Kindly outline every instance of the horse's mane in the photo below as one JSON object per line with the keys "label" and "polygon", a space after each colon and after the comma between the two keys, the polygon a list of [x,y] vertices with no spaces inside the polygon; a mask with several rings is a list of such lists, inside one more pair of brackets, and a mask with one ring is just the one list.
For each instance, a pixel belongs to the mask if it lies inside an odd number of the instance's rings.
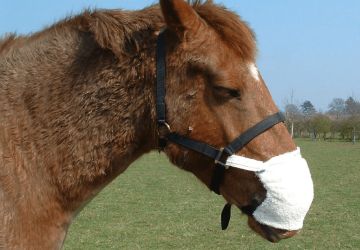
{"label": "horse's mane", "polygon": [[[88,9],[76,16],[68,17],[53,25],[41,31],[26,37],[18,37],[12,34],[0,40],[0,52],[8,50],[13,46],[21,46],[27,42],[33,41],[52,33],[59,33],[71,29],[76,29],[83,32],[90,32],[101,47],[112,50],[115,54],[124,54],[131,46],[134,50],[141,48],[144,41],[144,35],[148,34],[155,31],[163,25],[163,18],[158,5],[154,5],[139,11],[107,10],[92,10]],[[209,26],[211,26],[229,46],[238,52],[244,60],[249,60],[254,59],[256,52],[255,36],[247,24],[240,19],[238,15],[222,6],[214,4],[211,0],[206,1],[198,0],[189,0],[188,2],[192,5],[201,18],[205,20]]]}
{"label": "horse's mane", "polygon": [[7,52],[9,50],[13,47],[16,42],[16,41],[20,39],[21,38],[15,35],[17,34],[11,33],[9,34],[5,34],[0,40],[0,55]]}

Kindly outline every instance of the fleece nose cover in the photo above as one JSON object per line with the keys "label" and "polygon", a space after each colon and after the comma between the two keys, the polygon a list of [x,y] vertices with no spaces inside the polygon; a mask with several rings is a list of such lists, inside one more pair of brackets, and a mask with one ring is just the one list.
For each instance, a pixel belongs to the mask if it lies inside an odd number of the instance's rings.
{"label": "fleece nose cover", "polygon": [[240,156],[232,155],[227,159],[226,166],[233,167],[255,172],[267,191],[266,198],[253,214],[253,216],[259,223],[279,229],[288,230],[298,230],[302,228],[304,219],[311,205],[314,195],[312,178],[306,161],[302,156],[298,147],[296,151],[283,154],[272,158],[265,162],[255,160]]}

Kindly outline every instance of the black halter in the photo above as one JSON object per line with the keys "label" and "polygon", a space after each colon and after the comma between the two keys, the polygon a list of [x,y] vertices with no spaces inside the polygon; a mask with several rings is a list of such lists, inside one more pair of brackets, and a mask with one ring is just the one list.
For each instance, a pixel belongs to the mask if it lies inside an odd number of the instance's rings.
{"label": "black halter", "polygon": [[[220,195],[220,186],[223,179],[224,173],[227,168],[225,164],[228,157],[239,151],[257,136],[263,133],[278,123],[284,122],[285,118],[281,113],[276,113],[266,118],[254,126],[250,128],[225,147],[220,149],[214,147],[206,143],[194,140],[190,138],[171,131],[169,124],[166,121],[166,107],[165,103],[166,87],[165,85],[166,81],[166,51],[165,32],[161,32],[158,37],[157,46],[157,56],[156,60],[157,66],[157,83],[156,104],[157,114],[158,130],[166,130],[167,134],[159,139],[159,148],[163,149],[168,141],[197,152],[210,158],[214,159],[215,164],[215,168],[210,186],[211,190]],[[230,215],[230,205],[226,205],[224,211]],[[247,210],[255,210],[250,208],[246,208],[247,213],[253,213]]]}

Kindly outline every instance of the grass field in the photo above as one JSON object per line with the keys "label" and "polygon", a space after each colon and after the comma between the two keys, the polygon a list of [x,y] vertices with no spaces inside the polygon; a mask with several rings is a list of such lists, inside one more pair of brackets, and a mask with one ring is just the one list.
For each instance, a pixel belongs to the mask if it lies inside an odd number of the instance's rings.
{"label": "grass field", "polygon": [[222,207],[224,203],[221,197],[211,193],[191,175],[180,170],[170,164],[164,156],[154,153],[145,156],[134,164],[94,199],[80,214],[70,228],[65,244],[64,249],[222,249],[360,249],[360,144],[354,145],[349,143],[298,141],[302,149],[303,155],[307,158],[311,168],[315,187],[315,200],[305,222],[305,227],[297,237],[275,244],[269,243],[253,233],[246,225],[246,217],[233,209],[232,221],[227,231],[220,231],[219,218]]}

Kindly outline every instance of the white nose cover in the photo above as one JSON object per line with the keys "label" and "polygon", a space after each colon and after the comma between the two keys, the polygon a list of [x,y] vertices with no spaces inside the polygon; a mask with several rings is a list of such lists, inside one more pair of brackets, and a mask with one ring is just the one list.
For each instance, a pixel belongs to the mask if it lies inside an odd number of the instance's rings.
{"label": "white nose cover", "polygon": [[272,158],[265,162],[255,160],[240,156],[234,155],[230,156],[227,160],[226,165],[232,167],[255,172],[267,191],[266,198],[253,214],[254,218],[260,223],[266,225],[279,229],[288,230],[298,230],[302,228],[304,219],[311,205],[314,195],[312,178],[306,161],[302,156],[298,147],[296,151],[283,154]]}

